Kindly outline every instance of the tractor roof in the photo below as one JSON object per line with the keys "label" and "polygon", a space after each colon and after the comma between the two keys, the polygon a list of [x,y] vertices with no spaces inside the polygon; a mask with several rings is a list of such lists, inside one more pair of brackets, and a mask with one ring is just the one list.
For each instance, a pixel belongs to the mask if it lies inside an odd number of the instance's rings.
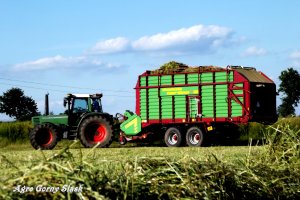
{"label": "tractor roof", "polygon": [[91,96],[88,94],[67,94],[72,96],[75,97],[83,97],[87,98]]}
{"label": "tractor roof", "polygon": [[101,98],[102,97],[102,93],[98,94],[67,94],[67,97],[71,97],[84,98],[90,98],[88,97],[95,98]]}

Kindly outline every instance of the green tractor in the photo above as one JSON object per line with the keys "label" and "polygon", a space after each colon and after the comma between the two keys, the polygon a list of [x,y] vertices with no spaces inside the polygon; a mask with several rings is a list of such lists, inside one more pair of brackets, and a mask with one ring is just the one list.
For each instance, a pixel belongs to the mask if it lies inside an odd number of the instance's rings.
{"label": "green tractor", "polygon": [[[33,130],[30,133],[30,142],[35,149],[41,149],[46,150],[54,148],[59,140],[64,139],[74,140],[78,137],[83,145],[88,148],[98,145],[98,147],[107,147],[113,142],[113,129],[114,117],[108,113],[104,113],[102,109],[101,100],[102,94],[95,94],[91,95],[87,94],[68,94],[64,99],[64,106],[68,108],[63,115],[56,115],[36,116],[31,119],[34,126]],[[46,114],[48,109],[47,103],[48,101],[46,97]]]}

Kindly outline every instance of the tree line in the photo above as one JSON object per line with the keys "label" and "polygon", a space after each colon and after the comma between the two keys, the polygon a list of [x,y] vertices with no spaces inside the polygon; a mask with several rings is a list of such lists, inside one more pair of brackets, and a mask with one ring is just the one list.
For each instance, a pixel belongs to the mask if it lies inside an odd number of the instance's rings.
{"label": "tree line", "polygon": [[29,97],[25,95],[23,90],[19,88],[12,88],[4,92],[2,96],[0,96],[0,113],[3,113],[14,119],[18,121],[24,121],[31,120],[31,117],[38,115],[40,115],[40,113],[38,110],[36,102],[30,97]]}

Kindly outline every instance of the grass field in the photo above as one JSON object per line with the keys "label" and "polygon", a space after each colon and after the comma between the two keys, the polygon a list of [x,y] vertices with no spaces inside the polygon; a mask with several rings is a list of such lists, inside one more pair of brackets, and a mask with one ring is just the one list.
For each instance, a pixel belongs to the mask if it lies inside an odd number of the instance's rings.
{"label": "grass field", "polygon": [[[116,145],[112,145],[112,148],[98,149],[83,149],[79,143],[61,141],[53,151],[47,151],[33,150],[27,141],[6,145],[0,148],[0,199],[32,199],[36,198],[43,199],[300,199],[300,143],[299,139],[300,133],[299,126],[292,126],[289,121],[283,125],[278,123],[264,131],[266,145],[258,146],[252,144],[248,146],[223,146],[192,148],[186,147],[177,148],[159,147],[135,147],[128,145],[124,148],[120,148]],[[12,192],[19,186],[33,187],[33,191]],[[74,188],[67,192],[62,190],[66,185]],[[40,192],[40,187],[48,188],[49,192]],[[73,192],[77,188],[83,190]],[[54,188],[61,188],[55,192]]]}
{"label": "grass field", "polygon": [[[121,164],[128,161],[134,161],[137,159],[142,159],[147,158],[152,159],[166,159],[172,161],[188,160],[193,159],[199,161],[204,161],[213,155],[225,162],[229,162],[240,161],[246,159],[249,153],[249,147],[245,146],[231,147],[209,147],[195,148],[183,147],[179,148],[159,147],[140,147],[118,148],[104,148],[92,150],[90,149],[70,149],[69,151],[75,159],[79,159],[82,153],[84,159],[88,161],[92,164],[99,165],[103,162]],[[60,152],[62,150],[42,151],[27,149],[26,150],[9,147],[1,149],[0,155],[7,158],[17,166],[28,167],[34,162],[37,163],[44,159],[44,157],[49,158]],[[13,170],[3,166],[3,162],[0,163],[0,175],[9,173]],[[258,153],[264,149],[260,146],[256,146],[251,148],[251,154]]]}
{"label": "grass field", "polygon": [[[7,183],[1,186],[5,194],[9,196],[15,195],[21,198],[31,198],[30,193],[17,194],[12,192],[16,185],[23,185],[35,187],[41,184],[47,186],[59,185],[62,178],[69,178],[63,182],[77,187],[81,179],[85,182],[83,189],[86,189],[84,196],[96,198],[98,196],[88,191],[95,190],[91,184],[87,184],[88,179],[94,183],[96,178],[102,184],[107,187],[107,182],[103,183],[105,173],[108,178],[118,184],[112,191],[107,192],[108,188],[106,188],[99,198],[108,197],[113,200],[114,195],[122,199],[129,197],[142,198],[146,197],[166,199],[176,199],[178,194],[174,195],[170,192],[171,196],[166,196],[168,193],[164,187],[164,193],[160,194],[159,185],[163,186],[163,182],[169,180],[174,183],[169,183],[165,185],[169,187],[178,186],[183,187],[179,180],[182,175],[177,174],[177,169],[183,166],[187,167],[186,170],[198,163],[208,163],[222,161],[223,164],[230,163],[235,164],[247,163],[251,156],[261,153],[264,149],[258,146],[250,148],[246,146],[242,147],[214,147],[192,148],[187,147],[179,148],[157,147],[110,148],[102,149],[70,149],[47,151],[41,151],[28,149],[16,148],[10,146],[1,149],[0,166],[0,183]],[[155,192],[149,196],[140,197],[143,193],[136,194],[141,188],[140,183],[146,184],[149,188],[154,187]],[[132,186],[127,186],[129,180],[131,185],[133,180],[137,175],[145,180],[136,179],[137,190],[128,195],[129,189],[132,190]],[[92,174],[82,176],[76,172],[78,166],[84,166],[87,171]],[[64,194],[57,195],[50,193],[37,193],[40,197],[44,195],[49,198],[61,198]],[[155,177],[161,177],[163,172],[168,175],[158,182],[155,182]],[[76,197],[80,199],[79,193],[71,193],[70,199]],[[71,179],[77,176],[77,182]],[[97,178],[89,177],[91,175],[98,176]],[[146,189],[144,192],[152,193]],[[210,174],[209,170],[204,172]],[[64,177],[64,173],[69,174]]]}
{"label": "grass field", "polygon": [[[34,198],[51,199],[171,199],[294,199],[300,196],[299,184],[300,176],[299,162],[290,160],[285,161],[273,159],[269,153],[270,149],[265,146],[243,146],[190,148],[186,147],[178,148],[156,147],[138,147],[94,149],[68,148],[50,151],[43,151],[18,148],[15,146],[9,146],[1,149],[0,158],[0,199],[30,199]],[[39,186],[63,188],[66,184],[75,187],[82,187],[82,191],[78,193],[72,191],[68,193],[63,191],[53,192],[38,192]],[[37,191],[20,193],[12,192],[18,185],[32,187]]]}
{"label": "grass field", "polygon": [[252,147],[251,152],[249,152],[250,148],[248,146],[214,147],[191,148],[187,147],[175,148],[163,147],[136,147],[110,148],[90,149],[80,148],[81,146],[79,141],[71,142],[67,141],[62,143],[56,148],[58,150],[46,151],[33,150],[29,144],[17,145],[9,145],[1,149],[0,157],[1,162],[5,158],[16,166],[12,168],[6,168],[8,163],[0,162],[0,177],[14,172],[14,169],[21,168],[26,169],[34,163],[38,163],[45,159],[48,159],[62,152],[65,146],[72,145],[70,149],[68,149],[68,153],[72,154],[72,159],[84,159],[91,164],[96,166],[102,168],[101,164],[110,165],[118,165],[120,166],[127,162],[132,162],[138,159],[157,159],[161,160],[164,159],[172,162],[193,160],[200,161],[204,161],[208,159],[212,156],[215,156],[224,162],[239,162],[245,160],[250,155],[257,154],[264,150],[261,146]]}

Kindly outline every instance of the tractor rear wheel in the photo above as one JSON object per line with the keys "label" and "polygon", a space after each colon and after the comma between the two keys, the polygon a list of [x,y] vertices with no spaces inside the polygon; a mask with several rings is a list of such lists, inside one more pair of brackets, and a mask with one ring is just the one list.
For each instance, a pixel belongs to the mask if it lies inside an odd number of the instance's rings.
{"label": "tractor rear wheel", "polygon": [[112,126],[108,120],[100,116],[92,116],[83,120],[82,124],[80,125],[79,132],[79,137],[81,142],[86,148],[90,148],[95,146],[99,143],[100,143],[97,147],[101,148],[102,147],[107,147],[112,143],[113,137],[112,130]]}
{"label": "tractor rear wheel", "polygon": [[56,129],[53,125],[49,124],[41,124],[43,125],[38,125],[30,132],[29,136],[31,145],[36,149],[47,150],[53,149],[56,145],[58,140],[58,134]]}
{"label": "tractor rear wheel", "polygon": [[167,130],[165,133],[164,140],[167,146],[170,147],[177,147],[181,146],[182,142],[182,135],[180,131],[176,128],[174,127],[172,127],[168,129]]}
{"label": "tractor rear wheel", "polygon": [[189,146],[194,147],[198,147],[202,145],[203,141],[203,134],[201,130],[197,127],[192,127],[190,128],[189,128],[186,134],[186,142],[188,145]]}

